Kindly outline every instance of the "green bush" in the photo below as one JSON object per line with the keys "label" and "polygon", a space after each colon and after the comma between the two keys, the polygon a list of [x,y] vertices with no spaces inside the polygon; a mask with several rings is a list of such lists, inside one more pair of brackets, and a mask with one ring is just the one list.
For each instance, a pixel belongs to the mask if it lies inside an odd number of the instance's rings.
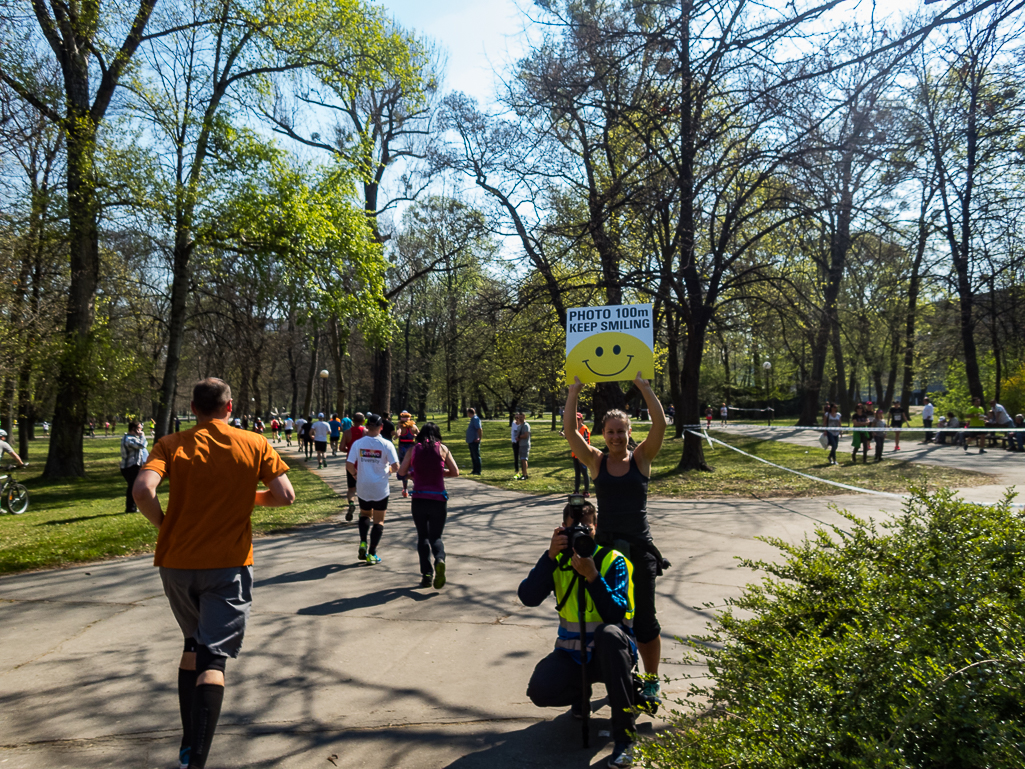
{"label": "green bush", "polygon": [[1002,391],[1001,400],[1006,409],[1012,417],[1017,413],[1025,413],[1025,362],[1018,369],[1018,370],[1002,382]]}
{"label": "green bush", "polygon": [[1025,767],[1025,656],[1023,582],[1025,575],[1025,516],[1007,499],[992,508],[967,504],[946,490],[929,496],[915,489],[900,516],[887,523],[866,522],[844,512],[851,529],[821,528],[799,545],[767,539],[785,554],[784,563],[744,562],[768,574],[720,613],[712,636],[692,640],[692,648],[706,650],[712,684],[693,687],[682,710],[674,712],[674,726],[640,748],[646,765],[656,767]]}

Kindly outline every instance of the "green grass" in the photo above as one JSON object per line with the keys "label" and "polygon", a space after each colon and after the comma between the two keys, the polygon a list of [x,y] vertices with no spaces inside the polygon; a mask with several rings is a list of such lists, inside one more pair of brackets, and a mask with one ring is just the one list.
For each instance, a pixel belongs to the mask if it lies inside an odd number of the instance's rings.
{"label": "green grass", "polygon": [[[683,442],[669,437],[664,443],[653,469],[649,493],[658,497],[703,499],[708,498],[764,496],[773,497],[805,497],[843,494],[844,490],[772,468],[723,447],[704,446],[706,462],[715,469],[712,473],[696,471],[681,472],[676,469]],[[911,483],[928,488],[977,486],[992,482],[992,476],[963,470],[918,464],[887,458],[880,463],[850,465],[848,456],[841,455],[842,465],[831,467],[826,464],[826,452],[776,440],[747,438],[714,429],[712,435],[751,454],[783,466],[815,476],[873,490],[903,493]],[[498,487],[542,494],[567,494],[573,490],[574,472],[568,444],[556,431],[551,431],[551,414],[545,418],[531,421],[532,441],[528,481],[515,481],[507,421],[485,421],[482,450],[483,482]],[[468,472],[470,465],[469,451],[464,440],[466,420],[453,420],[452,432],[446,432],[444,421],[438,422],[462,472]],[[648,424],[634,423],[633,437],[640,442],[647,435]],[[599,436],[591,442],[604,447]]]}
{"label": "green grass", "polygon": [[[16,472],[16,478],[30,490],[30,507],[22,516],[0,515],[0,574],[53,567],[154,551],[157,530],[140,514],[123,514],[125,483],[118,468],[119,444],[117,439],[98,438],[85,440],[86,478],[54,483],[39,478],[45,465],[46,441],[38,440],[31,445],[31,467]],[[290,457],[284,457],[291,467],[289,477],[297,493],[297,503],[285,508],[257,508],[253,516],[254,534],[262,535],[325,519],[339,510],[336,494],[314,474]],[[161,495],[166,504],[167,484],[162,484]]]}

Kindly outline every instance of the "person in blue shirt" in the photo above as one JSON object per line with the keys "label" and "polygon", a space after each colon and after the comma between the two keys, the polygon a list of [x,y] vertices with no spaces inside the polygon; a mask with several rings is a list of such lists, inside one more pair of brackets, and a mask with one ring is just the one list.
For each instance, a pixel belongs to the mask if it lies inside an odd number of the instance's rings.
{"label": "person in blue shirt", "polygon": [[[637,661],[637,650],[632,631],[634,611],[631,565],[621,553],[608,547],[598,547],[591,558],[570,553],[566,528],[573,524],[573,506],[566,505],[561,526],[555,529],[548,548],[518,588],[518,597],[525,606],[537,607],[552,593],[556,596],[559,626],[555,649],[536,665],[527,688],[527,696],[539,707],[571,707],[575,718],[582,717],[582,665],[586,664],[588,681],[605,683],[610,705],[614,748],[608,763],[610,767],[632,766],[632,746],[634,694],[632,673]],[[596,536],[597,511],[594,506],[585,502],[578,520]],[[579,580],[583,580],[588,600],[584,617],[585,635],[582,646],[580,635]]]}

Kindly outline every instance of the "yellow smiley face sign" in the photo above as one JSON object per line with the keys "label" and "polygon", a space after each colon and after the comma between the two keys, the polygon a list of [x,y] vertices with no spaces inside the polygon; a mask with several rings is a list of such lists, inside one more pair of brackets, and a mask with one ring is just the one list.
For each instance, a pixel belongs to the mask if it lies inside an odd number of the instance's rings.
{"label": "yellow smiley face sign", "polygon": [[567,349],[566,372],[567,384],[573,383],[575,377],[586,383],[634,380],[639,370],[644,378],[654,378],[654,358],[652,340],[652,305],[619,305],[602,307],[571,309],[567,311]]}

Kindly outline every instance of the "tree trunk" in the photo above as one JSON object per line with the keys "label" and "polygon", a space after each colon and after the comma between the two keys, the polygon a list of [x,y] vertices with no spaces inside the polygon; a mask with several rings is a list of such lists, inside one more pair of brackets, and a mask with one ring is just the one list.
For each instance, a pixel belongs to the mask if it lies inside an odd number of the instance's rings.
{"label": "tree trunk", "polygon": [[921,202],[915,256],[909,281],[907,314],[905,326],[903,371],[901,394],[901,399],[906,409],[910,401],[914,371],[915,331],[917,316],[917,304],[921,287],[921,266],[924,260],[929,234],[927,212],[933,196],[932,190],[924,190]]}
{"label": "tree trunk", "polygon": [[56,376],[56,403],[47,460],[43,475],[47,480],[85,476],[83,453],[84,426],[88,418],[88,401],[93,368],[93,326],[95,314],[95,297],[99,279],[98,217],[99,211],[95,193],[95,126],[88,110],[70,107],[67,134],[67,178],[70,272],[65,323],[62,339],[63,347]]}
{"label": "tree trunk", "polygon": [[667,301],[665,311],[668,352],[667,360],[671,403],[677,411],[677,418],[674,418],[674,429],[676,438],[681,438],[683,434],[683,426],[685,422],[680,418],[679,405],[682,401],[680,364],[679,357],[679,319],[672,307]]}
{"label": "tree trunk", "polygon": [[390,342],[382,349],[373,351],[372,362],[372,371],[373,379],[370,409],[373,413],[381,414],[391,409],[392,351]]}
{"label": "tree trunk", "polygon": [[332,317],[329,322],[328,327],[330,338],[330,350],[336,385],[336,403],[335,410],[340,416],[345,414],[344,406],[346,394],[343,363],[346,353],[349,333],[347,325],[343,327],[337,317]]}
{"label": "tree trunk", "polygon": [[176,232],[173,259],[171,295],[168,323],[168,338],[166,359],[162,381],[159,392],[156,416],[156,438],[158,439],[172,431],[175,394],[177,390],[181,353],[185,335],[190,272],[189,265],[192,249],[192,240],[190,231],[180,221],[176,226]]}
{"label": "tree trunk", "polygon": [[18,385],[18,430],[19,434],[18,443],[18,452],[22,461],[28,461],[29,455],[29,442],[32,437],[32,423],[34,419],[34,412],[31,395],[32,355],[27,355],[23,360],[19,370]]}
{"label": "tree trunk", "polygon": [[845,359],[841,342],[839,325],[838,324],[833,327],[831,337],[834,361],[836,372],[836,377],[839,384],[838,388],[838,392],[840,404],[840,411],[845,417],[851,415],[853,411],[848,393],[845,363]]}
{"label": "tree trunk", "polygon": [[319,329],[314,327],[313,335],[311,340],[310,357],[309,367],[305,384],[306,386],[301,415],[305,418],[312,413],[312,403],[317,372]]}
{"label": "tree trunk", "polygon": [[[700,365],[707,332],[707,321],[704,316],[711,313],[703,312],[700,318],[692,318],[687,324],[687,342],[685,348],[680,387],[681,399],[676,405],[677,418],[682,420],[685,425],[698,425],[701,419],[699,394],[700,376]],[[689,431],[684,434],[683,448],[677,469],[684,471],[693,470],[712,471],[704,459],[702,437]]]}

